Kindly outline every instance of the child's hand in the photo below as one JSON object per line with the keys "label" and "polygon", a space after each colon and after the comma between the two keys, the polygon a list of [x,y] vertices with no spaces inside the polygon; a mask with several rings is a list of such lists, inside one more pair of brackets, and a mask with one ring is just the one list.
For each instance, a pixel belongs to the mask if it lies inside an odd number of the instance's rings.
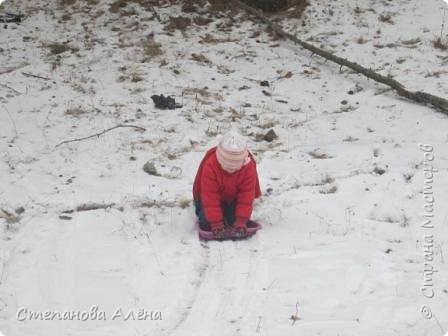
{"label": "child's hand", "polygon": [[231,229],[231,235],[236,238],[243,238],[247,236],[247,223],[248,219],[243,217],[237,217],[232,228]]}
{"label": "child's hand", "polygon": [[214,240],[215,239],[225,239],[227,235],[224,227],[220,227],[222,228],[216,228],[212,230]]}
{"label": "child's hand", "polygon": [[241,227],[234,227],[230,229],[232,229],[232,233],[231,233],[233,237],[238,238],[242,238],[247,237],[247,230],[245,226]]}

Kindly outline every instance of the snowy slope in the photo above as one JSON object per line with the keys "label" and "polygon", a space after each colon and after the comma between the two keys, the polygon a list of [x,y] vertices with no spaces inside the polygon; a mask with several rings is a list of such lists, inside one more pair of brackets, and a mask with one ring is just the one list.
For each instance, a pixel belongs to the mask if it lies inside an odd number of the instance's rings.
{"label": "snowy slope", "polygon": [[[446,264],[448,232],[447,190],[448,186],[448,116],[432,109],[404,100],[383,86],[314,56],[290,42],[275,40],[245,15],[223,16],[208,24],[169,32],[165,28],[170,16],[207,17],[205,8],[198,13],[182,13],[180,6],[155,7],[162,23],[135,1],[113,14],[109,3],[77,1],[4,1],[1,10],[25,14],[24,22],[0,27],[0,52],[0,331],[6,335],[395,335],[444,335],[448,330],[448,270]],[[409,88],[448,97],[448,51],[435,48],[432,42],[441,35],[446,39],[447,5],[442,1],[367,1],[341,0],[325,3],[312,0],[302,19],[282,19],[282,26],[303,39],[399,80]],[[261,220],[265,228],[249,241],[200,244],[193,229],[194,213],[191,201],[191,188],[198,163],[217,136],[234,126],[250,138],[264,194],[256,203],[253,217]],[[18,319],[17,313],[22,307],[34,312],[88,311],[96,305],[107,319],[63,320]],[[184,107],[174,110],[156,110],[150,97],[160,93],[173,95]],[[160,311],[162,319],[111,319],[119,307],[123,312]],[[95,138],[58,145],[63,141],[92,135],[117,125],[134,125],[147,129],[117,128]],[[279,138],[269,143],[258,138],[273,127]],[[160,176],[146,174],[141,167],[152,161]],[[433,211],[432,228],[421,227],[428,209]],[[425,283],[433,289],[434,297],[426,298],[420,290]],[[428,206],[424,190],[430,184],[433,200]],[[421,310],[424,305],[432,311],[431,318],[423,318]],[[435,253],[432,260],[425,259],[425,250]],[[423,271],[430,266],[438,270],[432,274]],[[270,81],[270,87],[259,86],[264,79]],[[438,171],[432,174],[426,169],[431,166]]]}

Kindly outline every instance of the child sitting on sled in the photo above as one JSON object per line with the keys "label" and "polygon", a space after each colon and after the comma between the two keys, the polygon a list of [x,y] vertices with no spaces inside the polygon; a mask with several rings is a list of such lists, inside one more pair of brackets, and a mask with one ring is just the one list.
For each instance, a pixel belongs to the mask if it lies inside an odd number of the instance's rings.
{"label": "child sitting on sled", "polygon": [[224,136],[219,142],[218,146],[209,149],[200,164],[193,184],[193,195],[195,207],[195,212],[199,220],[199,225],[202,230],[212,231],[214,239],[222,239],[229,236],[241,238],[247,236],[247,225],[252,213],[254,199],[261,195],[258,176],[256,169],[256,162],[247,147],[247,143],[244,137],[233,131]]}

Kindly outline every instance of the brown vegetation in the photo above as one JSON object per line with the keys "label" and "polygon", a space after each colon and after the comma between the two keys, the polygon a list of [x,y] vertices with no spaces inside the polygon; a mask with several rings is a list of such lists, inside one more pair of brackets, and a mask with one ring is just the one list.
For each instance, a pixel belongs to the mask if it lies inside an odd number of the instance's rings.
{"label": "brown vegetation", "polygon": [[448,48],[448,42],[446,41],[444,42],[440,37],[436,39],[432,42],[434,48],[440,49],[443,50],[447,50]]}

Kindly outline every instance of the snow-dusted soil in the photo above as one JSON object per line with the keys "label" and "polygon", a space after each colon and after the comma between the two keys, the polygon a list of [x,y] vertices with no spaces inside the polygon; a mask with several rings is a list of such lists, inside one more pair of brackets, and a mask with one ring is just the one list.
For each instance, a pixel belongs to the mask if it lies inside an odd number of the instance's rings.
{"label": "snow-dusted soil", "polygon": [[[199,13],[182,13],[179,6],[155,7],[161,22],[135,2],[113,14],[107,1],[88,5],[88,1],[6,1],[0,11],[23,12],[25,21],[0,26],[0,331],[5,335],[395,335],[444,335],[448,329],[448,195],[448,117],[434,109],[404,100],[381,85],[321,59],[287,41],[275,40],[245,15],[223,16],[204,26],[193,24],[184,30],[164,31],[170,16],[195,16]],[[448,51],[435,48],[432,42],[442,33],[442,43],[446,37],[447,7],[443,1],[368,1],[342,0],[327,2],[312,0],[301,20],[285,19],[280,24],[299,37],[401,81],[406,87],[448,97]],[[248,241],[200,243],[193,228],[194,217],[190,190],[198,164],[206,150],[233,125],[250,138],[264,194],[255,204],[254,216],[265,228]],[[29,319],[18,311],[65,313],[89,311],[95,305],[105,319]],[[174,110],[156,110],[150,96],[160,94],[173,95],[184,107]],[[163,319],[111,319],[120,307],[124,314],[158,311]],[[66,140],[85,137],[117,125],[144,126],[145,130],[120,127],[98,137],[62,144]],[[272,127],[279,137],[271,143],[258,138]],[[148,161],[153,163],[159,176],[147,174],[141,167]],[[432,227],[422,227],[425,215],[431,215]],[[259,86],[262,80],[270,81],[270,87]],[[133,9],[138,15],[122,14]],[[433,298],[424,297],[433,290]],[[85,208],[96,204],[100,209]]]}

